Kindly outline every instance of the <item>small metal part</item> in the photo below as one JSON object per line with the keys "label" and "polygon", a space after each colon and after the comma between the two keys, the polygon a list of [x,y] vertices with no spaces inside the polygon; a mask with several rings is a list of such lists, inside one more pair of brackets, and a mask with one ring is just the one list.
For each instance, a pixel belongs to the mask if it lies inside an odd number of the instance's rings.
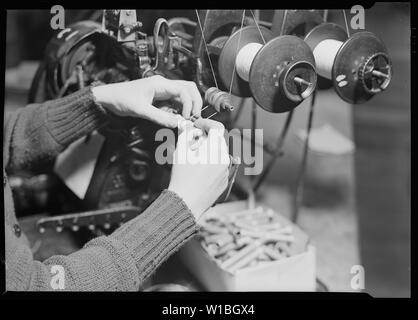
{"label": "small metal part", "polygon": [[216,109],[217,112],[226,111],[232,111],[234,110],[234,106],[232,105],[230,93],[229,95],[227,92],[222,91],[215,87],[211,87],[205,91],[205,101]]}
{"label": "small metal part", "polygon": [[139,181],[138,182],[146,180],[149,177],[150,169],[148,162],[142,160],[136,159],[132,159],[129,164],[129,165],[128,169],[130,177],[135,181]]}
{"label": "small metal part", "polygon": [[293,78],[293,82],[294,80],[296,84],[297,82],[299,85],[312,86],[312,83],[307,81],[304,79],[296,76],[296,77]]}
{"label": "small metal part", "polygon": [[392,70],[389,58],[386,53],[378,52],[373,54],[366,58],[359,70],[359,78],[362,84],[365,91],[371,94],[376,94],[386,89],[390,82],[392,77]]}

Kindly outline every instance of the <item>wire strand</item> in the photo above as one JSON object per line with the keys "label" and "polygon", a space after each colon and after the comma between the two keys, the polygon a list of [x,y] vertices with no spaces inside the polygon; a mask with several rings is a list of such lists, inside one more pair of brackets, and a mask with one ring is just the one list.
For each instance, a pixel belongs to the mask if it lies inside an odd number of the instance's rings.
{"label": "wire strand", "polygon": [[[244,22],[245,16],[245,12],[246,10],[244,8],[243,12],[241,24],[239,33],[240,32],[238,40],[238,42],[236,50],[236,57],[238,54],[238,52],[241,40],[242,30]],[[229,90],[229,94],[231,94],[233,85],[233,82],[235,74],[236,69],[236,65],[234,62],[234,66],[231,81]]]}
{"label": "wire strand", "polygon": [[285,10],[284,13],[284,15],[282,23],[280,32],[280,36],[284,35],[283,34],[286,20],[287,20],[288,10]]}
{"label": "wire strand", "polygon": [[350,36],[350,32],[347,19],[346,13],[344,9],[342,9],[343,14],[346,28],[346,31],[349,38]]}
{"label": "wire strand", "polygon": [[255,16],[253,12],[253,10],[250,10],[251,13],[253,17],[255,23],[262,39],[264,46],[266,43],[265,39],[262,33],[259,25]]}
{"label": "wire strand", "polygon": [[198,11],[196,8],[195,10],[198,22],[202,35],[202,40],[203,40],[206,52],[209,62],[212,74],[215,84],[215,85],[218,89],[218,84],[216,78],[216,77],[212,63],[209,52],[207,44],[204,33],[204,27],[206,23],[207,13],[205,16],[204,25],[202,26]]}

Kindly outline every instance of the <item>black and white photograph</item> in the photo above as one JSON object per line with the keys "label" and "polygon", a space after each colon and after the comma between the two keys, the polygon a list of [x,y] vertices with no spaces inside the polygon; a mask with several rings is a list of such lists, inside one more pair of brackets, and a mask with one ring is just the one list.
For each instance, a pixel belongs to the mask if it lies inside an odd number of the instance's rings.
{"label": "black and white photograph", "polygon": [[[280,3],[284,9],[165,9],[115,8],[78,9],[59,2],[28,9],[3,9],[4,41],[3,169],[4,185],[4,226],[2,264],[5,297],[20,292],[48,291],[48,295],[64,292],[111,292],[116,295],[125,291],[137,297],[177,292],[194,294],[228,292],[295,294],[364,296],[376,298],[411,298],[411,49],[411,2],[375,2],[370,6],[360,3],[339,8],[291,9],[292,3]],[[253,303],[197,306],[179,302],[154,308],[157,315],[195,317],[222,314],[257,316],[258,309]]]}

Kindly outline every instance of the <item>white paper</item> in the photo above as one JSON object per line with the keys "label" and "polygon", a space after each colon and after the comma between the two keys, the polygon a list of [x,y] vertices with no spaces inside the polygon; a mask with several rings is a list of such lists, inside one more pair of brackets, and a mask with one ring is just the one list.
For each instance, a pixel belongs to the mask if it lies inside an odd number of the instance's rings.
{"label": "white paper", "polygon": [[83,137],[73,143],[63,152],[57,157],[55,164],[54,171],[64,182],[69,189],[77,195],[80,199],[84,199],[86,193],[92,177],[99,153],[105,140],[103,136],[97,132],[93,132],[86,143],[86,137]]}

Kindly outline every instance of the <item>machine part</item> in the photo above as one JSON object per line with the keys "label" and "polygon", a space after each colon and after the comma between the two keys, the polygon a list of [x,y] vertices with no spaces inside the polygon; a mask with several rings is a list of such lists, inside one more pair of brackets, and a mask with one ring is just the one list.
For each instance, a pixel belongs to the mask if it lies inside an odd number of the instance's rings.
{"label": "machine part", "polygon": [[156,73],[164,74],[164,71],[173,69],[173,52],[170,39],[169,38],[170,33],[168,24],[167,19],[159,18],[155,24],[153,32],[153,44],[155,55],[155,63],[152,70]]}
{"label": "machine part", "polygon": [[[39,102],[60,97],[80,89],[80,80],[82,80],[82,85],[86,86],[95,81],[100,81],[104,83],[123,81],[135,78],[136,74],[135,60],[131,54],[113,38],[101,30],[101,25],[95,22],[89,21],[80,21],[57,33],[55,37],[51,39],[46,49],[46,56],[37,71],[29,93],[29,102]],[[78,76],[82,73],[82,77]]]}
{"label": "machine part", "polygon": [[149,177],[150,170],[150,166],[148,162],[143,160],[137,159],[132,159],[129,163],[129,174],[131,178],[132,179],[138,182],[144,181],[148,179]]}
{"label": "machine part", "polygon": [[238,30],[231,35],[224,44],[219,57],[218,66],[218,73],[225,87],[229,89],[232,94],[241,97],[250,97],[252,96],[248,81],[246,81],[240,77],[238,73],[234,71],[236,67],[236,61],[240,51],[242,49],[248,44],[253,43],[264,44],[264,41],[268,41],[272,39],[272,35],[270,31],[264,27],[260,27],[260,31],[256,26],[247,26]]}
{"label": "machine part", "polygon": [[248,26],[237,31],[228,38],[223,47],[219,59],[218,72],[225,86],[230,86],[232,94],[242,97],[253,97],[260,106],[267,111],[278,113],[290,111],[310,95],[316,86],[315,60],[309,47],[300,39],[294,36],[283,36],[272,39],[271,32],[264,27]]}
{"label": "machine part", "polygon": [[[332,80],[334,88],[338,95],[345,101],[352,104],[357,104],[365,102],[388,87],[392,76],[392,66],[385,47],[381,40],[376,37],[373,33],[367,32],[357,32],[347,39],[346,31],[336,24],[328,23],[324,23],[312,29],[305,38],[305,42],[309,45],[313,52],[317,63],[319,73]],[[332,65],[329,61],[333,61]]]}
{"label": "machine part", "polygon": [[391,68],[388,67],[390,63],[387,54],[383,53],[375,53],[366,59],[359,71],[359,78],[363,85],[364,90],[371,94],[375,94],[380,92],[386,89],[390,82],[391,78]]}
{"label": "machine part", "polygon": [[140,208],[132,206],[122,206],[120,207],[115,207],[76,213],[72,213],[64,215],[40,218],[36,224],[37,229],[40,233],[44,233],[48,229],[54,229],[58,232],[61,232],[65,229],[69,229],[75,232],[80,230],[80,228],[85,227],[93,230],[99,227],[106,229],[110,229],[111,226],[118,226],[122,222],[127,222],[141,213]]}
{"label": "machine part", "polygon": [[299,37],[303,37],[314,27],[324,22],[323,16],[324,14],[323,10],[275,10],[272,22],[271,30],[274,36],[289,35],[294,35]]}
{"label": "machine part", "polygon": [[[365,102],[371,98],[376,94],[381,92],[387,88],[391,80],[392,74],[392,69],[391,62],[387,54],[387,50],[383,43],[373,34],[369,32],[360,32],[352,35],[344,44],[337,55],[333,69],[333,75],[334,87],[340,97],[349,103],[356,104]],[[344,80],[339,82],[342,75],[347,75]],[[348,85],[341,84],[345,80]]]}
{"label": "machine part", "polygon": [[210,87],[212,88],[207,89],[205,93],[205,101],[216,109],[217,113],[225,110],[229,111],[233,111],[235,109],[234,108],[231,101],[231,96],[226,92],[222,91],[215,87]]}
{"label": "machine part", "polygon": [[[214,79],[211,73],[211,63],[214,70],[217,69],[219,55],[224,43],[228,38],[241,25],[243,10],[200,10],[198,16],[202,25],[202,29],[196,26],[193,45],[193,50],[202,65],[201,68],[197,68],[195,77],[198,84],[208,87],[214,86],[218,87],[217,83],[221,84],[216,74]],[[247,25],[252,21],[249,19],[244,19],[244,25]],[[224,90],[228,90],[228,87],[223,88],[219,87]]]}
{"label": "machine part", "polygon": [[295,108],[315,90],[317,78],[314,57],[309,47],[300,39],[294,36],[281,36],[271,40],[262,47],[255,57],[250,70],[249,85],[253,96],[255,100],[261,107],[267,111],[277,113],[287,112]]}

